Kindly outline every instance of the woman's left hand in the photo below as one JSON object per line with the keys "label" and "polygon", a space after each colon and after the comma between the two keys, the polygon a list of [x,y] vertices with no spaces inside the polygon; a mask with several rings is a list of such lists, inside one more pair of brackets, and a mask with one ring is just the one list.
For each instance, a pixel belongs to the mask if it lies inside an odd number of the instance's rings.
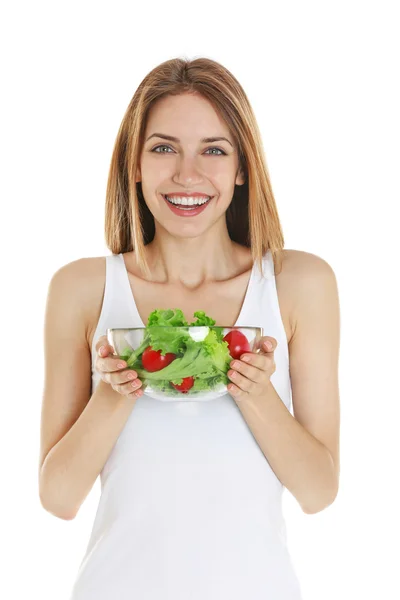
{"label": "woman's left hand", "polygon": [[[227,374],[232,383],[228,383],[228,390],[236,401],[246,400],[249,396],[254,397],[260,397],[265,396],[271,384],[270,378],[276,369],[274,358],[274,352],[277,345],[277,341],[274,337],[264,336],[260,338],[257,348],[260,348],[260,352],[244,352],[239,359],[232,360],[230,364],[231,368]],[[267,348],[266,343],[270,343],[271,347]],[[248,357],[248,361],[242,360]]]}

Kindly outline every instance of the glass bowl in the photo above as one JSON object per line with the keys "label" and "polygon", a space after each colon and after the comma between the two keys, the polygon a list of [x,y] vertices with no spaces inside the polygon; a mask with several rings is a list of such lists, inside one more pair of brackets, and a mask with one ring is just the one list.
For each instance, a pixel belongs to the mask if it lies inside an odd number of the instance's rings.
{"label": "glass bowl", "polygon": [[162,326],[155,325],[146,327],[126,328],[107,328],[107,340],[114,349],[117,356],[126,361],[129,368],[136,371],[141,382],[144,395],[162,401],[171,401],[212,400],[228,393],[227,386],[231,381],[227,375],[232,359],[239,358],[245,352],[259,352],[259,341],[263,334],[263,327],[181,326]]}

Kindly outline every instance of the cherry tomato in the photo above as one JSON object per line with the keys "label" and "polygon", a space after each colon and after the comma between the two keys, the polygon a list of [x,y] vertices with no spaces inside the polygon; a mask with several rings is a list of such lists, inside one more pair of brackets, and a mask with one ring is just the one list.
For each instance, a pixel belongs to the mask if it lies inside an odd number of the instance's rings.
{"label": "cherry tomato", "polygon": [[143,366],[147,371],[152,372],[159,371],[167,366],[176,358],[176,354],[172,353],[167,353],[164,355],[161,354],[161,350],[153,350],[151,346],[148,346],[144,351],[142,355],[142,362]]}
{"label": "cherry tomato", "polygon": [[223,341],[226,341],[228,344],[228,349],[229,353],[233,359],[239,359],[242,354],[246,352],[251,352],[250,345],[245,335],[239,331],[233,329],[224,336]]}
{"label": "cherry tomato", "polygon": [[174,388],[183,393],[187,393],[187,392],[194,384],[194,380],[193,376],[189,376],[184,378],[181,384],[173,384],[171,381],[171,384]]}

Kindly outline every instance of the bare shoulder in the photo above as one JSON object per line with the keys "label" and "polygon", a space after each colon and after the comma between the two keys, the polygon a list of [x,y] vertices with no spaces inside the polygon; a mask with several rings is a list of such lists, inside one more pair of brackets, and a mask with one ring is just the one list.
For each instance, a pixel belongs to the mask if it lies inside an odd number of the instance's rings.
{"label": "bare shoulder", "polygon": [[82,319],[87,343],[90,349],[94,331],[93,326],[98,320],[101,310],[104,293],[106,270],[106,257],[85,257],[73,261],[63,266],[55,273],[54,277],[62,275],[66,285],[71,286],[76,289],[77,295],[81,309],[78,316]]}
{"label": "bare shoulder", "polygon": [[319,274],[333,274],[333,270],[330,264],[323,258],[315,254],[299,250],[289,249],[284,249],[282,254],[284,267],[281,273],[285,272],[289,280],[296,284],[296,282],[300,282],[305,278]]}
{"label": "bare shoulder", "polygon": [[290,322],[293,337],[298,322],[301,317],[301,312],[308,305],[311,294],[323,294],[330,290],[331,301],[337,301],[337,285],[336,276],[332,267],[326,260],[316,254],[299,250],[285,250],[283,254],[283,263],[282,274],[284,274],[284,295],[290,305]]}
{"label": "bare shoulder", "polygon": [[276,281],[278,293],[283,312],[287,321],[289,333],[287,341],[291,340],[296,329],[296,325],[301,315],[302,308],[307,302],[307,298],[310,294],[323,291],[324,281],[330,280],[331,284],[332,294],[335,294],[336,284],[336,279],[335,274],[330,264],[321,257],[315,254],[304,251],[292,249],[284,249],[282,252],[282,269],[276,273]]}

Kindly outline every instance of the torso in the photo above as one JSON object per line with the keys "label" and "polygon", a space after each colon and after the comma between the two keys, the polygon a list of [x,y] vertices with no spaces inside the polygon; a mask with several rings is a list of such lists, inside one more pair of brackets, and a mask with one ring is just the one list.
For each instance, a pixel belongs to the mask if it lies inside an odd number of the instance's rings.
{"label": "torso", "polygon": [[[181,308],[188,322],[193,321],[193,313],[198,310],[203,310],[215,320],[217,325],[229,326],[235,323],[239,315],[245,294],[252,267],[252,259],[250,249],[244,247],[238,254],[238,274],[226,281],[213,283],[193,292],[178,290],[174,286],[146,281],[142,277],[139,270],[135,267],[134,252],[128,252],[123,255],[129,279],[139,314],[143,323],[147,323],[149,314],[157,308]],[[276,283],[281,313],[288,344],[293,334],[293,325],[292,318],[295,295],[291,291],[296,270],[292,268],[293,264],[302,252],[284,249],[282,255],[282,269],[276,276]],[[93,336],[95,332],[100,315],[105,285],[105,257],[94,257],[86,259],[91,262],[89,270],[91,275],[87,290],[86,329],[88,346],[92,347]]]}

